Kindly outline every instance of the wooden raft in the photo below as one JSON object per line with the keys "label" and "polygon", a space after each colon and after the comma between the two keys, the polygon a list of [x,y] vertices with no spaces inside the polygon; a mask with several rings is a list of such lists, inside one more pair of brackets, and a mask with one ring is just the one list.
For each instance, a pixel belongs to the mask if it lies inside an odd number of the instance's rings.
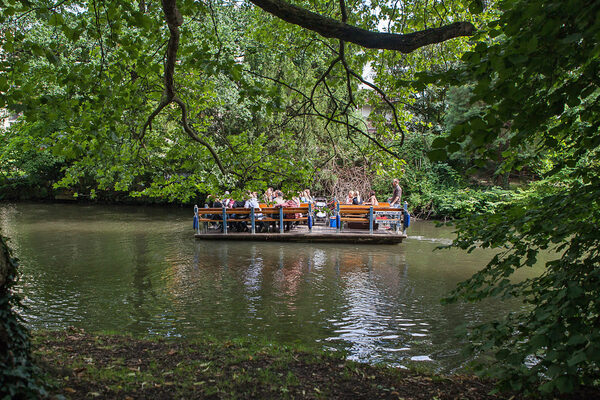
{"label": "wooden raft", "polygon": [[[294,242],[306,242],[372,244],[400,244],[406,235],[397,231],[374,232],[377,228],[377,220],[383,220],[399,225],[403,222],[401,218],[382,218],[374,212],[384,212],[397,213],[402,210],[395,208],[390,208],[388,204],[377,206],[335,205],[334,216],[337,222],[337,228],[314,226],[313,209],[312,204],[304,204],[299,207],[269,207],[261,204],[260,209],[237,208],[201,208],[196,210],[198,225],[205,224],[204,233],[198,229],[195,235],[196,239],[209,240],[238,240],[261,241]],[[228,232],[228,223],[250,223],[250,232]],[[264,233],[256,232],[256,226],[260,223],[267,223],[279,226],[279,232],[272,232]],[[356,231],[343,230],[344,222],[363,223],[368,230]],[[206,227],[208,223],[218,223],[223,230],[210,232]],[[290,231],[285,231],[285,223],[299,223],[304,225]],[[212,215],[218,216],[217,219],[209,217]],[[233,213],[237,218],[231,218]]]}

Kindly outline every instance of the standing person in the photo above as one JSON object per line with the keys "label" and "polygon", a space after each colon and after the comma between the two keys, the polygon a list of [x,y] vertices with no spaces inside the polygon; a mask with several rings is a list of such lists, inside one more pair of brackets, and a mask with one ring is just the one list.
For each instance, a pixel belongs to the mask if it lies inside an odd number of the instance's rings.
{"label": "standing person", "polygon": [[392,183],[393,189],[393,195],[390,201],[390,207],[398,208],[402,208],[401,199],[402,193],[402,189],[399,184],[399,180],[394,178]]}

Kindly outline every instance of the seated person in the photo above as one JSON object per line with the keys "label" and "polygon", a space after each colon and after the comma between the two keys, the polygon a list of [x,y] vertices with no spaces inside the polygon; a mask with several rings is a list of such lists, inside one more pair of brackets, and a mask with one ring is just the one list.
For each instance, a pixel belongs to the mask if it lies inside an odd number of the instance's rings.
{"label": "seated person", "polygon": [[225,191],[223,198],[221,201],[223,207],[229,208],[233,208],[234,206],[235,200],[230,196],[230,192],[229,191]]}
{"label": "seated person", "polygon": [[353,203],[354,197],[354,191],[349,191],[348,196],[346,199],[345,204],[350,205],[354,204]]}
{"label": "seated person", "polygon": [[[259,221],[263,218],[263,213],[257,213],[257,210],[260,211],[260,206],[257,199],[257,192],[250,192],[249,197],[246,201],[244,205],[245,208],[255,208],[255,219]],[[267,230],[268,224],[264,222],[259,222],[255,227],[258,232],[263,232]]]}
{"label": "seated person", "polygon": [[285,201],[283,197],[283,194],[281,190],[276,190],[274,193],[274,197],[273,202],[274,200],[275,205],[281,205],[286,202]]}
{"label": "seated person", "polygon": [[[254,208],[256,213],[257,208],[259,212],[260,211],[260,207],[259,203],[257,199],[257,193],[255,192],[250,192],[249,195],[248,199],[245,201],[244,208]],[[255,217],[258,218],[262,218],[262,214],[255,213]]]}
{"label": "seated person", "polygon": [[361,199],[360,195],[358,191],[357,192],[356,190],[355,195],[353,198],[352,204],[355,205],[361,205],[363,203]]}
{"label": "seated person", "polygon": [[274,197],[274,193],[273,188],[269,187],[263,195],[263,201],[266,203],[270,203],[273,201]]}
{"label": "seated person", "polygon": [[[223,202],[214,195],[208,195],[205,202],[205,208],[223,208]],[[215,220],[215,221],[222,220],[222,216],[219,212],[219,214],[205,214],[201,217],[205,218]],[[222,229],[222,225],[216,222],[210,222],[209,226],[212,228]]]}
{"label": "seated person", "polygon": [[[295,208],[300,206],[300,203],[298,198],[293,196],[292,200],[288,200],[284,202],[281,206],[284,208],[290,207],[291,208]],[[297,225],[299,223],[296,221],[285,221],[285,231],[287,231],[291,230],[293,226]],[[302,214],[298,213],[293,213],[295,214],[284,214],[284,218],[287,219],[291,219],[300,218]]]}
{"label": "seated person", "polygon": [[[245,219],[249,216],[246,214],[229,214],[229,224],[232,231],[243,232],[248,230],[246,223],[241,221],[237,222],[234,220]],[[240,200],[238,201],[233,201],[232,208],[245,208],[245,201]]]}
{"label": "seated person", "polygon": [[305,189],[301,194],[300,199],[302,203],[313,203],[314,201],[310,193],[310,191],[309,189]]}
{"label": "seated person", "polygon": [[[282,191],[278,190],[274,190],[276,191],[272,194],[274,195],[273,204],[275,207],[279,206],[283,206],[283,205],[286,201],[284,200]],[[273,219],[277,219],[279,218],[279,214],[272,214],[268,216]],[[272,222],[271,230],[275,231],[276,226],[277,222]]]}
{"label": "seated person", "polygon": [[363,203],[365,205],[379,206],[379,203],[377,199],[374,191],[370,191],[368,200]]}

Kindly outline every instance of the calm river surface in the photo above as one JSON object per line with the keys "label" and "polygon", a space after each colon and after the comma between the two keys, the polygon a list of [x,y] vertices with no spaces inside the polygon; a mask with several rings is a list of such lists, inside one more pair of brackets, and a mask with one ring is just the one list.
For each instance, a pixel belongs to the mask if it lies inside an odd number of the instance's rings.
{"label": "calm river surface", "polygon": [[455,250],[433,251],[438,245],[451,242],[452,234],[450,228],[437,228],[430,222],[414,222],[404,243],[390,246],[231,242],[204,242],[193,239],[192,210],[118,206],[88,206],[64,204],[0,204],[0,233],[11,238],[11,246],[21,261],[23,276],[19,286],[28,308],[23,314],[33,328],[60,329],[71,325],[93,331],[113,331],[165,337],[197,337],[207,333],[220,338],[252,337],[284,343],[300,343],[308,347],[344,350],[350,359],[374,363],[383,362],[401,366],[411,363],[424,363],[427,367],[446,372],[453,372],[467,361],[460,353],[462,343],[454,334],[456,326],[500,316],[521,306],[517,301],[443,306],[439,300],[459,282],[483,266],[493,253],[479,250],[469,255]]}

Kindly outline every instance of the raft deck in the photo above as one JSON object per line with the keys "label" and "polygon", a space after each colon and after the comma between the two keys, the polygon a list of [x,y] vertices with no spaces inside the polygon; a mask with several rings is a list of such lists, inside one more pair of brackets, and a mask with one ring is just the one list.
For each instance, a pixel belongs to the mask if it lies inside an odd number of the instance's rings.
{"label": "raft deck", "polygon": [[208,240],[222,240],[255,241],[290,242],[329,243],[375,244],[396,244],[401,243],[403,239],[407,237],[405,234],[384,231],[371,233],[367,231],[340,231],[333,229],[313,227],[312,231],[298,228],[284,234],[276,233],[228,233],[216,232],[199,233],[195,234],[195,239]]}

